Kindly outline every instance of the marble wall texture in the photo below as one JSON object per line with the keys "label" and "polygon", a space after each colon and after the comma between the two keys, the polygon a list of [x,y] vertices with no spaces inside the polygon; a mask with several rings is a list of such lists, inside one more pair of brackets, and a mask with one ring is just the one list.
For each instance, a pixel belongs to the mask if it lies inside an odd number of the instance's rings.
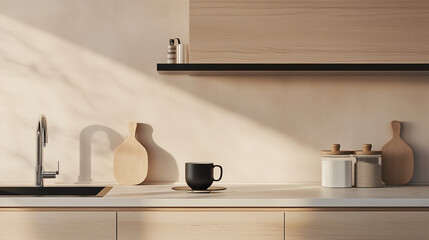
{"label": "marble wall texture", "polygon": [[50,183],[73,183],[78,182],[113,183],[113,150],[126,137],[128,121],[139,121],[138,138],[149,151],[149,165],[148,183],[170,182],[184,182],[184,162],[214,162],[224,167],[224,183],[320,183],[320,149],[329,148],[331,143],[341,143],[345,149],[359,149],[363,143],[371,143],[379,150],[391,137],[390,120],[403,120],[403,137],[415,151],[415,172],[412,184],[429,183],[429,77],[428,73],[293,73],[280,76],[209,76],[159,75],[156,71],[156,62],[165,62],[168,38],[179,37],[187,44],[189,35],[188,18],[188,0],[149,0],[145,1],[81,0],[72,1],[60,0],[30,1],[0,0],[0,184],[32,184],[34,179],[35,155],[35,132],[39,114],[44,113],[48,118],[49,142],[45,150],[45,169],[54,169],[60,160],[61,175],[55,180],[46,180]]}

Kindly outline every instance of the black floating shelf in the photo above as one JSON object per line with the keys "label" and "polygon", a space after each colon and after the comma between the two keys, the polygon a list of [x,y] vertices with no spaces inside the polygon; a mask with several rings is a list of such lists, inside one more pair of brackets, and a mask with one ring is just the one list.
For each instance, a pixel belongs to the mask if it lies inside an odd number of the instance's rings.
{"label": "black floating shelf", "polygon": [[429,63],[287,63],[283,64],[279,63],[269,63],[265,64],[253,63],[246,64],[234,63],[198,63],[176,64],[157,63],[157,71],[163,74],[187,74],[191,75],[195,74],[226,73],[242,73],[251,72],[252,74],[256,72],[276,72],[278,73],[290,71],[429,71]]}

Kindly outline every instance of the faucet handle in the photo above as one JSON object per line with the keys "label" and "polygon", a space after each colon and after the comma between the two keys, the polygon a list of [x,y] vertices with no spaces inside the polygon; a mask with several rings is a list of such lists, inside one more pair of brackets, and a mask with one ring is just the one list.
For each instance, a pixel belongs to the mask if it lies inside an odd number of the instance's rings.
{"label": "faucet handle", "polygon": [[45,178],[56,178],[56,175],[60,174],[59,173],[59,160],[58,163],[58,167],[56,171],[43,171],[42,177]]}

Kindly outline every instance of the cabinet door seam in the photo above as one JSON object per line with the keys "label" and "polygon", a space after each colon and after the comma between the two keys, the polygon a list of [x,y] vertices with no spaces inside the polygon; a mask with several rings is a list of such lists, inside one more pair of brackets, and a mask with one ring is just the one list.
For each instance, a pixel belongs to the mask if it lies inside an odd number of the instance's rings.
{"label": "cabinet door seam", "polygon": [[116,232],[116,240],[118,240],[118,213],[116,210],[116,218],[115,222],[116,224],[115,225],[116,229],[115,234]]}
{"label": "cabinet door seam", "polygon": [[283,212],[283,218],[284,228],[283,226],[284,234],[284,240],[286,240],[286,235],[285,234],[286,230],[285,227],[286,229],[285,220],[285,216],[286,212]]}

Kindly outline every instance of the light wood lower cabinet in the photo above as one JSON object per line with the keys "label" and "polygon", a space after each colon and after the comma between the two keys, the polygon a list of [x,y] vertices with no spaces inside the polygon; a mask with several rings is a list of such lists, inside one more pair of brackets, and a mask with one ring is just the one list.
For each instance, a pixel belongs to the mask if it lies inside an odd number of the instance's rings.
{"label": "light wood lower cabinet", "polygon": [[429,239],[429,212],[425,211],[419,212],[385,212],[369,211],[349,212],[345,211],[321,212],[286,212],[285,217],[285,240],[309,240],[311,239],[324,240],[418,240]]}
{"label": "light wood lower cabinet", "polygon": [[154,240],[177,239],[195,240],[203,239],[208,240],[217,239],[228,240],[233,239],[260,240],[314,240],[418,240],[429,239],[429,209],[418,210],[362,210],[358,209],[352,210],[298,209],[280,209],[276,210],[244,209],[233,210],[209,209],[166,209],[105,211],[72,211],[68,210],[32,211],[0,211],[0,240],[59,240],[100,240],[138,240],[145,239]]}
{"label": "light wood lower cabinet", "polygon": [[116,212],[56,212],[52,211],[46,212],[28,211],[26,212],[0,212],[0,240],[11,240],[97,240],[116,240]]}
{"label": "light wood lower cabinet", "polygon": [[284,212],[187,212],[118,212],[118,240],[139,240],[143,239],[158,240],[175,239],[198,240],[202,239],[207,240],[215,239],[230,240],[235,239],[258,240],[262,239],[267,240],[284,240]]}

